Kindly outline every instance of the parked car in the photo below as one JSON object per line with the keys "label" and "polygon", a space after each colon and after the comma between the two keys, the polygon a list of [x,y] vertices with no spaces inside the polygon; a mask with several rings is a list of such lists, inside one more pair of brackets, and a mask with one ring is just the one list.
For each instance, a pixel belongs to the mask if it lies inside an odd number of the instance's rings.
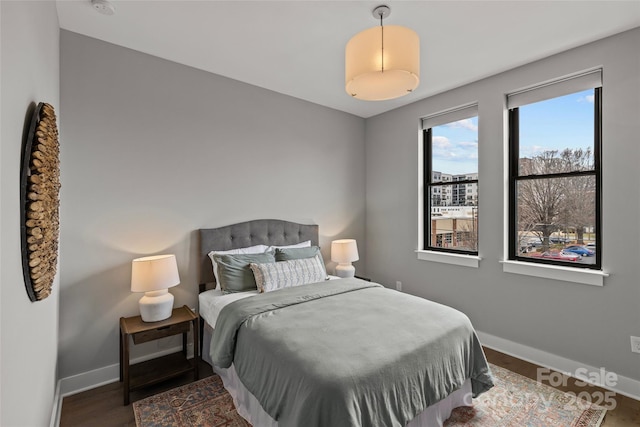
{"label": "parked car", "polygon": [[564,248],[563,251],[572,253],[577,254],[581,256],[588,256],[586,257],[594,256],[595,252],[592,250],[585,247],[576,245],[572,245]]}
{"label": "parked car", "polygon": [[596,249],[596,243],[594,242],[588,242],[584,247],[591,250],[595,251]]}
{"label": "parked car", "polygon": [[528,245],[535,248],[536,247],[538,247],[542,246],[542,242],[540,238],[536,237],[532,237],[527,240]]}
{"label": "parked car", "polygon": [[549,242],[552,243],[556,244],[561,243],[567,243],[571,240],[565,237],[558,237],[550,236],[549,238]]}
{"label": "parked car", "polygon": [[583,258],[580,255],[568,252],[558,251],[548,251],[541,253],[536,253],[529,256],[548,259],[552,259],[566,261],[577,261]]}

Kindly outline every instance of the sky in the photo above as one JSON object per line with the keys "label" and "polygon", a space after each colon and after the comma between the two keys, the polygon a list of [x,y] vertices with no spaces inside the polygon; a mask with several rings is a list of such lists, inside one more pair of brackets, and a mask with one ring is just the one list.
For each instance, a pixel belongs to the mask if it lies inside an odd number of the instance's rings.
{"label": "sky", "polygon": [[450,174],[478,173],[478,116],[434,127],[432,130],[432,170]]}
{"label": "sky", "polygon": [[[594,89],[580,92],[527,105],[520,107],[520,157],[531,157],[547,150],[562,150],[566,148],[591,148],[593,153]],[[458,174],[478,172],[478,116],[443,125],[434,127],[432,133],[433,160],[432,169],[443,173]]]}

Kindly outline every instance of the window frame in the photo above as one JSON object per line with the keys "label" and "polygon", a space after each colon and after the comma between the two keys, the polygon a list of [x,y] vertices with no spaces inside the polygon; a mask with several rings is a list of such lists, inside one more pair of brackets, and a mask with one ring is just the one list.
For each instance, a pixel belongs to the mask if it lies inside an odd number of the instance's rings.
{"label": "window frame", "polygon": [[[594,166],[592,170],[584,171],[563,172],[548,174],[520,176],[519,165],[520,156],[519,133],[519,106],[508,109],[509,166],[508,223],[508,259],[512,261],[532,263],[583,269],[602,270],[602,157],[602,85],[591,88],[594,92],[594,135],[593,146]],[[595,227],[597,231],[595,238],[596,243],[595,264],[586,264],[557,260],[519,256],[518,233],[517,206],[518,202],[517,183],[526,180],[575,177],[578,176],[594,176],[595,180]],[[557,98],[568,94],[561,94],[547,99]]]}
{"label": "window frame", "polygon": [[[423,232],[422,250],[427,251],[439,252],[458,255],[469,255],[478,256],[479,244],[479,215],[476,214],[475,224],[476,224],[476,251],[440,247],[431,245],[431,234],[432,214],[431,216],[432,190],[433,187],[451,187],[461,185],[472,184],[476,184],[476,194],[479,195],[479,179],[467,179],[455,181],[433,181],[432,158],[432,128],[440,125],[435,125],[428,127],[423,127],[422,131],[423,157]],[[469,117],[478,117],[477,104],[472,106],[476,109],[476,114]],[[451,123],[459,120],[452,119],[451,121],[445,121],[443,124]],[[454,111],[461,111],[471,106],[466,106]],[[476,206],[477,212],[479,211],[479,202]],[[438,115],[446,116],[447,112]]]}

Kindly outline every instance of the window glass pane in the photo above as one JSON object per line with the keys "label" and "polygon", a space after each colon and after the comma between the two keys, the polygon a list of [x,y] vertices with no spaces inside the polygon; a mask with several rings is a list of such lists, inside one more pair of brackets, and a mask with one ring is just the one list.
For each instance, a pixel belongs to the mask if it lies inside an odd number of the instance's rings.
{"label": "window glass pane", "polygon": [[519,107],[519,176],[590,170],[594,170],[594,104],[595,94],[594,89],[584,91]]}
{"label": "window glass pane", "polygon": [[478,166],[478,116],[461,120],[431,128],[432,136],[432,144],[431,148],[432,158],[432,182],[444,182],[451,181],[456,176],[476,174],[474,178],[466,179],[477,179]]}
{"label": "window glass pane", "polygon": [[595,175],[587,176],[521,180],[517,182],[517,215],[516,232],[518,256],[588,264],[595,264],[598,249],[595,245],[596,239],[596,208],[595,204],[596,184]]}
{"label": "window glass pane", "polygon": [[[466,205],[454,206],[447,202],[442,200],[443,196],[450,192],[454,186],[433,186],[431,189],[431,218],[429,242],[427,242],[428,246],[432,247],[471,251],[477,251],[478,233],[478,208],[474,205]],[[476,188],[475,194],[477,199],[477,183],[467,185],[474,185]]]}

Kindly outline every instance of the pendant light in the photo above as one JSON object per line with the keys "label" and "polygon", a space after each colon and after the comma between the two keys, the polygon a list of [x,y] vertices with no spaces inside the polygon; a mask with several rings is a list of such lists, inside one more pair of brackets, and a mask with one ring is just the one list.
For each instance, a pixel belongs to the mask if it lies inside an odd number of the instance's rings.
{"label": "pendant light", "polygon": [[379,19],[380,25],[363,31],[357,34],[347,43],[345,53],[345,70],[346,92],[354,98],[373,101],[393,99],[409,94],[419,85],[420,63],[420,41],[416,32],[403,26],[383,26],[383,19],[390,15],[390,8],[384,5],[376,7],[373,11],[374,18]]}

